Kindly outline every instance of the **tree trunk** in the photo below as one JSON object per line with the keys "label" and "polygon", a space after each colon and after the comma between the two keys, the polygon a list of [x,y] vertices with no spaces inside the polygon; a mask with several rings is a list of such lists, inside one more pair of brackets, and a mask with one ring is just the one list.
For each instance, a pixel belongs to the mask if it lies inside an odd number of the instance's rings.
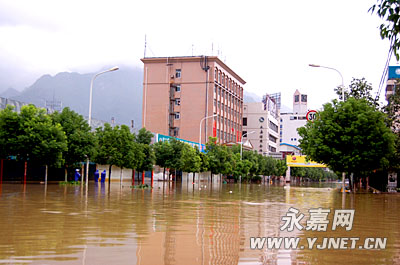
{"label": "tree trunk", "polygon": [[349,182],[350,191],[353,191],[352,183],[353,185],[352,180],[352,179],[351,175],[348,176]]}
{"label": "tree trunk", "polygon": [[1,159],[1,160],[0,164],[1,162],[0,169],[0,186],[2,184],[3,176],[3,171],[4,163],[4,159]]}
{"label": "tree trunk", "polygon": [[66,164],[65,171],[65,182],[69,181],[68,180],[68,169],[67,171],[68,167]]}
{"label": "tree trunk", "polygon": [[112,165],[109,165],[109,181],[108,179],[109,184],[109,188],[110,190],[111,180],[111,175],[112,169]]}
{"label": "tree trunk", "polygon": [[163,171],[163,180],[165,183],[165,172],[166,170],[164,166]]}
{"label": "tree trunk", "polygon": [[46,165],[45,168],[45,183],[47,186],[48,174],[48,165]]}
{"label": "tree trunk", "polygon": [[27,161],[25,161],[24,164],[24,184],[26,184],[27,172]]}

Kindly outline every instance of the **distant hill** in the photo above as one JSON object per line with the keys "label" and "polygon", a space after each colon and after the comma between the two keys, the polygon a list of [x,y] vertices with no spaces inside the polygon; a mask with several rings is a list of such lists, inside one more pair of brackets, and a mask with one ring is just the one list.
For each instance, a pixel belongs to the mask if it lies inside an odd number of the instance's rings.
{"label": "distant hill", "polygon": [[[131,120],[134,120],[136,129],[141,126],[143,74],[143,70],[139,68],[131,68],[121,67],[118,71],[102,74],[95,79],[93,87],[92,118],[110,122],[113,117],[116,123],[131,125]],[[9,97],[16,100],[34,104],[41,107],[45,107],[46,100],[50,101],[54,99],[61,102],[63,107],[67,106],[86,117],[88,116],[89,108],[89,92],[91,79],[95,73],[85,74],[63,72],[55,75],[56,76],[45,75],[39,78],[34,84],[27,88],[18,95]]]}
{"label": "distant hill", "polygon": [[244,89],[243,97],[243,101],[246,103],[256,102],[260,102],[262,101],[262,97],[259,96],[253,93],[249,92],[245,90]]}
{"label": "distant hill", "polygon": [[0,92],[0,97],[6,98],[10,98],[18,96],[20,93],[20,92],[13,88],[8,88],[8,89],[4,91],[1,94]]}

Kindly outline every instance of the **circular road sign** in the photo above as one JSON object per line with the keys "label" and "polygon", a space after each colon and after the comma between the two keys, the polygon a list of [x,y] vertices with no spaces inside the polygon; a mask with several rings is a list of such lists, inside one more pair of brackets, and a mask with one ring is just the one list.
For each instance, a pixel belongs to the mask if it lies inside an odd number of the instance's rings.
{"label": "circular road sign", "polygon": [[316,120],[317,116],[317,111],[313,110],[310,110],[306,115],[307,120],[313,122]]}

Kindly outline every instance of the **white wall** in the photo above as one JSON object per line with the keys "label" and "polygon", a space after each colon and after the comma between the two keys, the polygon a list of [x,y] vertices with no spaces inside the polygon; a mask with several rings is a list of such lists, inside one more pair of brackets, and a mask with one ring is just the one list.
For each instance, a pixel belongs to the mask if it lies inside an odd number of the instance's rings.
{"label": "white wall", "polygon": [[[112,166],[111,176],[111,180],[112,182],[116,181],[120,181],[121,170],[122,169],[116,166]],[[131,181],[132,179],[132,169],[123,169],[122,171],[123,181]],[[106,170],[106,181],[108,181],[109,177],[109,165],[97,165],[97,169],[99,170],[99,178],[101,173],[104,170]]]}

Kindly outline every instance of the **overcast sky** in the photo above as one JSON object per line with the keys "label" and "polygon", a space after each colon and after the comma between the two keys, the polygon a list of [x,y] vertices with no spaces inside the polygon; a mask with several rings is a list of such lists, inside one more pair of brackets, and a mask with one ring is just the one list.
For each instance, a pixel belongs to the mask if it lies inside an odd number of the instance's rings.
{"label": "overcast sky", "polygon": [[[377,91],[387,57],[388,41],[380,39],[378,28],[381,22],[375,14],[371,15],[368,10],[377,0],[348,0],[226,1],[209,0],[199,1],[154,0],[131,1],[115,0],[111,1],[67,0],[0,0],[0,90],[9,87],[21,89],[30,85],[43,74],[55,74],[62,71],[92,72],[116,65],[144,67],[140,60],[144,55],[144,40],[147,35],[147,47],[146,56],[216,55],[246,81],[245,90],[261,96],[266,93],[282,92],[282,103],[290,107],[295,89],[308,95],[310,109],[317,109],[335,97],[333,88],[341,84],[340,75],[332,70],[308,67],[310,63],[333,67],[342,73],[346,87],[353,78],[366,78]],[[380,99],[384,101],[384,90]]]}

